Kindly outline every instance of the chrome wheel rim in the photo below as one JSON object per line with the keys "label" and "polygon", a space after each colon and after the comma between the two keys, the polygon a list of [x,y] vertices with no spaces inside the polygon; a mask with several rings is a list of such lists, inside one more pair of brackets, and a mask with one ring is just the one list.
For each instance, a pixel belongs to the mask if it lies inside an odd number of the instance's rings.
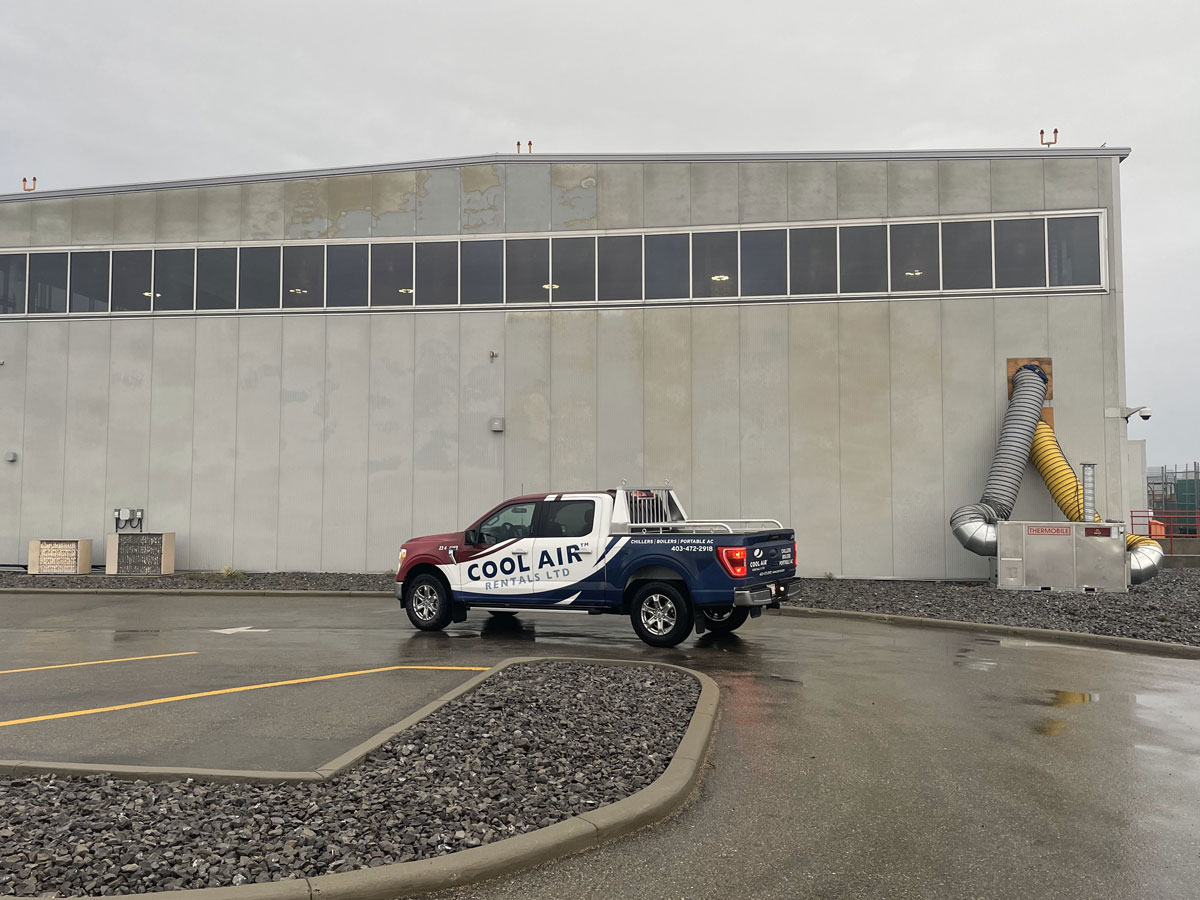
{"label": "chrome wheel rim", "polygon": [[423,584],[414,589],[412,600],[412,607],[415,615],[423,621],[433,619],[436,615],[439,602],[439,597],[437,592],[431,585]]}
{"label": "chrome wheel rim", "polygon": [[721,611],[705,611],[704,614],[707,619],[713,622],[722,622],[727,620],[733,615],[733,609]]}
{"label": "chrome wheel rim", "polygon": [[677,614],[675,605],[671,599],[661,594],[653,594],[645,598],[641,606],[640,615],[641,623],[649,633],[660,637],[669,634],[677,623]]}

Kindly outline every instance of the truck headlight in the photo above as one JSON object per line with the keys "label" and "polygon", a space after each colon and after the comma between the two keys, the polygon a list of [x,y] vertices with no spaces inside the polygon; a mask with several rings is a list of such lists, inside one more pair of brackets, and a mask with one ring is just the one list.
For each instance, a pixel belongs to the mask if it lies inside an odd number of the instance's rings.
{"label": "truck headlight", "polygon": [[406,557],[407,552],[405,548],[401,548],[398,559],[397,572],[399,572],[402,567]]}

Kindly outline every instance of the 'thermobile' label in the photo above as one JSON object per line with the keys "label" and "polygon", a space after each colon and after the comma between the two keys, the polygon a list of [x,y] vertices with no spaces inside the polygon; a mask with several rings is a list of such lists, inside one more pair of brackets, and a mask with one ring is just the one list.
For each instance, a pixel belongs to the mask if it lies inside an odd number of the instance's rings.
{"label": "'thermobile' label", "polygon": [[1027,528],[1027,535],[1049,535],[1070,536],[1072,532],[1070,526],[1046,525],[1029,525]]}

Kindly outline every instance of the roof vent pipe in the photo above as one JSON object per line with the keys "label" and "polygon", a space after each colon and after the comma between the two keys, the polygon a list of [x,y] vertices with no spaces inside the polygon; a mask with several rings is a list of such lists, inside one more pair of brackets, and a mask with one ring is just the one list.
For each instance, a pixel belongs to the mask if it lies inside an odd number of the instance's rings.
{"label": "roof vent pipe", "polygon": [[1082,463],[1082,522],[1089,523],[1096,521],[1095,482],[1095,463]]}

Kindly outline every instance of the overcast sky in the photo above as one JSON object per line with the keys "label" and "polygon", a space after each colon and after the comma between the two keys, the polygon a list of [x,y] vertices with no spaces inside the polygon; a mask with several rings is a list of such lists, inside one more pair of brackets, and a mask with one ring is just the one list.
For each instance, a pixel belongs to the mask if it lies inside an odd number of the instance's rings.
{"label": "overcast sky", "polygon": [[1146,437],[1151,464],[1200,460],[1200,293],[1184,267],[1200,253],[1200,103],[1200,5],[1191,2],[1010,0],[987,4],[921,1],[820,3],[754,0],[611,0],[582,4],[564,0],[399,2],[207,0],[0,0],[0,79],[6,108],[0,129],[0,194],[18,190],[21,177],[36,176],[44,189],[510,152],[519,137],[541,152],[808,151],[1037,147],[1039,129],[1059,128],[1064,146],[1132,146],[1122,173],[1128,400],[1154,407],[1153,420],[1131,422],[1130,437]]}

